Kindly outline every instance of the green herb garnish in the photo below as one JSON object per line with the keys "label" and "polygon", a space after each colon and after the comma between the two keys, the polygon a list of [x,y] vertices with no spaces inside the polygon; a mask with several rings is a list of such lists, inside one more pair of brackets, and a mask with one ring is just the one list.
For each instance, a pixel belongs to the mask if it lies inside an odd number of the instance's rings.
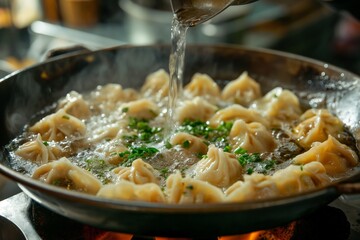
{"label": "green herb garnish", "polygon": [[190,141],[186,140],[182,143],[182,147],[185,148],[189,148],[190,146]]}
{"label": "green herb garnish", "polygon": [[137,159],[140,158],[145,161],[146,160],[152,157],[157,153],[160,151],[156,148],[152,147],[141,146],[143,147],[130,147],[129,150],[119,153],[119,157],[127,159],[120,165],[128,167],[131,166],[132,162]]}

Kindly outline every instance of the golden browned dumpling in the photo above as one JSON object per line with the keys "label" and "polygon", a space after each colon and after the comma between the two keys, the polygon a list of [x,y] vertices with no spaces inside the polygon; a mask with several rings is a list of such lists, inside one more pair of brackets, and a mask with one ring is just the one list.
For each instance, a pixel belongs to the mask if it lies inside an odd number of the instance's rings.
{"label": "golden browned dumpling", "polygon": [[328,175],[334,177],[338,176],[344,173],[348,170],[354,167],[358,164],[358,157],[356,153],[346,145],[340,143],[340,142],[330,135],[329,135],[327,140],[321,143],[316,144],[306,152],[303,153],[297,156],[293,159],[294,164],[304,164],[315,161],[321,162],[324,166]]}
{"label": "golden browned dumpling", "polygon": [[336,138],[339,133],[343,132],[343,123],[335,116],[331,114],[328,110],[324,109],[308,109],[300,118],[300,122],[293,130],[294,134],[294,138],[298,141],[301,146],[307,149],[309,149],[314,142],[322,142],[328,139],[328,134]]}

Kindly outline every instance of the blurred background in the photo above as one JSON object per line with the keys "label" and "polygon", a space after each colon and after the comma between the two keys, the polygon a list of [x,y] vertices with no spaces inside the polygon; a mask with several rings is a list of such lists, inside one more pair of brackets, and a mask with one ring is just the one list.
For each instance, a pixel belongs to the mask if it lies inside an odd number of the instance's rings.
{"label": "blurred background", "polygon": [[[169,43],[172,14],[169,0],[15,0],[0,0],[0,70],[10,72],[30,65],[43,60],[45,55],[51,49],[81,44],[93,50],[125,44],[138,44]],[[314,0],[291,1],[287,0],[262,0],[245,6],[232,6],[209,22],[190,29],[188,33],[188,43],[226,43],[239,44],[247,46],[270,48],[303,55],[333,64],[359,74],[360,70],[360,23],[347,12],[334,9],[323,1]]]}
{"label": "blurred background", "polygon": [[[50,50],[69,47],[76,45],[82,45],[92,50],[116,46],[123,44],[139,44],[170,43],[170,33],[172,14],[169,0],[15,0],[0,0],[0,77],[12,72],[42,61]],[[309,57],[335,65],[360,75],[360,23],[354,15],[359,15],[360,8],[352,7],[352,14],[317,0],[303,0],[299,1],[281,0],[261,0],[252,4],[241,6],[232,6],[207,23],[188,29],[188,44],[195,43],[228,43],[254,47],[269,48],[293,53]],[[7,197],[2,191],[6,191],[6,187],[1,188],[2,181],[0,175],[0,196]]]}

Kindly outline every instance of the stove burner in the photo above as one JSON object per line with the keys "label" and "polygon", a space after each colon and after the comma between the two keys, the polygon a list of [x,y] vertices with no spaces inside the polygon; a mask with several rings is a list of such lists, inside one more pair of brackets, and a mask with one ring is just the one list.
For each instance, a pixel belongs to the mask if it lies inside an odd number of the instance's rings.
{"label": "stove burner", "polygon": [[[127,234],[111,232],[80,223],[60,215],[49,210],[28,198],[23,192],[10,198],[0,202],[0,240],[5,228],[2,219],[6,220],[15,229],[19,226],[18,233],[22,233],[30,240],[40,239],[93,240],[180,240],[175,238],[170,238],[146,236],[135,236]],[[360,235],[356,230],[359,223],[360,213],[360,209],[351,207],[338,200],[327,206],[319,209],[307,216],[283,226],[267,230],[252,233],[250,237],[244,238],[244,235],[206,238],[194,238],[194,240],[272,240],[313,240],[326,239],[351,240],[360,239]],[[5,239],[26,239],[15,236],[12,238],[7,234]],[[181,238],[181,240],[189,240],[185,238]],[[353,219],[354,213],[357,218]]]}

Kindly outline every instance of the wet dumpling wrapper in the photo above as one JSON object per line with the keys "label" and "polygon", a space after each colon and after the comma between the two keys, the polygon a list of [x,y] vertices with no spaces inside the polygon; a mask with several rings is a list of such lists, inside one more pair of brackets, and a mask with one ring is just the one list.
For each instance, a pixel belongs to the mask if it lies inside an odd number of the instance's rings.
{"label": "wet dumpling wrapper", "polygon": [[147,76],[143,85],[141,88],[141,93],[146,97],[150,97],[155,96],[156,99],[160,100],[160,99],[165,97],[168,95],[170,78],[168,73],[163,69],[161,69],[157,71],[152,73]]}
{"label": "wet dumpling wrapper", "polygon": [[193,167],[191,171],[192,177],[195,179],[204,181],[221,188],[229,186],[236,181],[242,178],[242,174],[243,170],[240,164],[235,155],[223,151],[223,149],[215,147],[214,145],[211,145],[205,157],[198,162]]}
{"label": "wet dumpling wrapper", "polygon": [[255,153],[270,152],[276,148],[277,144],[269,130],[267,130],[265,126],[258,122],[246,123],[242,120],[236,120],[233,125],[231,129],[229,137],[230,137],[230,141],[233,147],[233,149],[242,148],[246,150],[251,153]]}
{"label": "wet dumpling wrapper", "polygon": [[34,179],[38,179],[49,184],[67,188],[67,189],[74,190],[91,194],[96,194],[102,185],[100,181],[87,171],[79,167],[72,164],[67,158],[64,157],[60,159],[43,165],[37,168],[34,172],[32,176]]}
{"label": "wet dumpling wrapper", "polygon": [[264,116],[270,120],[271,126],[277,127],[284,123],[288,123],[294,121],[298,119],[302,113],[299,100],[295,94],[288,90],[284,89],[278,86],[269,92],[262,98],[258,100],[251,104],[250,108],[258,110]]}
{"label": "wet dumpling wrapper", "polygon": [[86,127],[83,121],[77,118],[66,113],[64,109],[60,109],[55,113],[49,115],[45,117],[38,122],[29,129],[30,131],[35,133],[39,133],[44,141],[60,141],[66,139],[64,138],[73,135],[77,136],[81,136],[85,135],[86,131]]}
{"label": "wet dumpling wrapper", "polygon": [[258,122],[262,124],[267,127],[269,126],[269,122],[259,113],[256,111],[252,109],[248,109],[242,106],[237,104],[232,105],[217,111],[209,121],[211,126],[219,126],[222,122],[233,121],[240,119],[247,123],[256,122]]}
{"label": "wet dumpling wrapper", "polygon": [[152,119],[156,117],[160,112],[160,110],[158,106],[151,100],[147,99],[138,99],[140,100],[133,101],[126,103],[121,106],[123,110],[128,116],[140,119]]}
{"label": "wet dumpling wrapper", "polygon": [[226,85],[222,91],[222,99],[236,103],[246,107],[250,105],[253,101],[261,97],[261,90],[260,86],[255,80],[250,77],[246,71],[245,71],[236,79],[230,82]]}
{"label": "wet dumpling wrapper", "polygon": [[174,146],[179,145],[191,152],[195,153],[196,154],[204,154],[208,151],[208,147],[204,142],[204,140],[200,138],[187,133],[182,132],[178,132],[172,136],[170,140],[170,144]]}
{"label": "wet dumpling wrapper", "polygon": [[65,98],[60,101],[59,100],[58,109],[63,109],[67,114],[71,115],[80,119],[87,119],[91,114],[90,108],[88,103],[84,100],[82,95],[75,91],[71,91],[71,92],[67,94]]}
{"label": "wet dumpling wrapper", "polygon": [[182,102],[181,106],[180,106],[176,109],[175,114],[177,121],[181,123],[185,121],[186,120],[197,120],[205,122],[205,121],[209,120],[211,116],[213,116],[216,111],[219,108],[200,97],[196,97],[192,100],[189,100]]}
{"label": "wet dumpling wrapper", "polygon": [[189,84],[186,85],[185,88],[186,93],[188,93],[192,96],[200,96],[217,97],[215,98],[220,97],[221,91],[218,85],[217,84],[209,75],[205,74],[195,73],[192,78]]}
{"label": "wet dumpling wrapper", "polygon": [[166,185],[166,192],[168,204],[169,203],[185,204],[190,203],[211,203],[222,202],[224,199],[224,195],[222,191],[218,188],[206,182],[190,178],[183,178],[179,172],[172,174],[167,178]]}
{"label": "wet dumpling wrapper", "polygon": [[32,141],[30,141],[20,146],[15,152],[15,154],[27,160],[29,160],[41,165],[60,158],[61,157],[65,154],[60,147],[51,145],[48,144],[43,141],[40,134],[38,134],[36,138]]}
{"label": "wet dumpling wrapper", "polygon": [[133,161],[131,167],[118,167],[116,168],[112,171],[116,176],[117,181],[126,180],[134,183],[137,184],[154,183],[159,184],[159,172],[156,170],[149,164],[145,162],[141,159],[135,159],[137,160]]}

